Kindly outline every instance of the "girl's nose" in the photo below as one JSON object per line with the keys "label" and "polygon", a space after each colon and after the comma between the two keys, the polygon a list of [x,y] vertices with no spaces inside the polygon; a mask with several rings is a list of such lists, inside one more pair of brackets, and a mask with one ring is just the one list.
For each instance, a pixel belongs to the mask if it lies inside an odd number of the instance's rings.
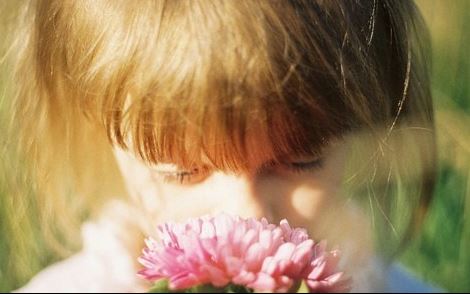
{"label": "girl's nose", "polygon": [[258,188],[259,177],[255,174],[242,173],[240,174],[230,174],[220,173],[214,176],[213,180],[218,182],[217,186],[221,193],[228,200],[223,202],[225,203],[223,209],[225,212],[243,217],[252,217],[257,218],[266,217],[269,221],[273,216],[268,200],[269,195],[263,195]]}

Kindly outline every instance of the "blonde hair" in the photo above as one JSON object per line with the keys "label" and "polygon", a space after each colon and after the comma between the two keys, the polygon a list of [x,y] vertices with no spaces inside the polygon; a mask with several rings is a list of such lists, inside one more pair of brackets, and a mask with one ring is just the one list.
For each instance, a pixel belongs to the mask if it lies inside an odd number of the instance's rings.
{"label": "blonde hair", "polygon": [[[404,216],[395,249],[419,224],[431,196],[434,179],[434,136],[433,115],[426,60],[427,36],[417,9],[411,1],[262,1],[79,1],[48,0],[28,2],[20,19],[14,45],[15,93],[12,100],[13,132],[9,136],[18,138],[19,152],[34,169],[35,194],[50,215],[69,210],[73,203],[79,203],[74,214],[83,214],[97,201],[122,192],[122,186],[114,183],[118,175],[110,153],[112,145],[132,150],[148,163],[173,161],[183,166],[198,165],[205,156],[219,169],[244,170],[252,160],[280,160],[292,154],[315,154],[332,139],[361,134],[356,150],[371,159],[362,171],[356,169],[349,183],[358,193],[375,191],[374,202],[388,226],[393,223],[392,215],[398,211]],[[410,155],[414,166],[411,170],[402,166],[398,153]],[[402,188],[415,186],[411,193],[403,193]],[[402,194],[400,202],[390,192]]]}

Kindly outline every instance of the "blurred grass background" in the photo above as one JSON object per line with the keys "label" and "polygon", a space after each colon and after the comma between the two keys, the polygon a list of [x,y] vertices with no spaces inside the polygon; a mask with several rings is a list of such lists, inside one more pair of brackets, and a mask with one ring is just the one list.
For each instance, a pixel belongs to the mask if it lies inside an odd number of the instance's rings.
{"label": "blurred grass background", "polygon": [[[430,29],[433,43],[433,90],[436,112],[439,152],[439,178],[434,200],[429,214],[422,232],[401,257],[401,261],[421,278],[442,288],[454,292],[463,292],[470,291],[470,61],[468,57],[470,50],[470,0],[417,0],[418,5],[421,9]],[[7,292],[20,286],[36,272],[56,258],[48,253],[44,240],[38,229],[38,224],[33,216],[15,218],[16,222],[12,223],[8,213],[20,214],[27,210],[20,207],[13,208],[15,202],[9,197],[2,197],[6,183],[0,175],[0,292]],[[12,247],[13,242],[3,236],[15,236],[9,230],[21,231],[31,235],[34,242],[20,247]],[[40,256],[22,264],[12,264],[13,255]],[[2,168],[0,173],[15,172],[8,169],[7,154],[0,151]],[[4,87],[1,76],[7,74],[0,71],[0,111],[5,102]],[[0,116],[0,134],[5,134],[4,122]],[[34,207],[36,203],[32,200],[25,205]],[[0,136],[2,144],[9,139],[4,136]]]}
{"label": "blurred grass background", "polygon": [[418,0],[417,2],[431,31],[433,55],[432,85],[436,112],[436,120],[439,160],[438,182],[434,199],[422,233],[411,245],[401,258],[404,264],[423,279],[452,292],[470,292],[470,58],[470,1],[466,0],[453,1],[439,0]]}

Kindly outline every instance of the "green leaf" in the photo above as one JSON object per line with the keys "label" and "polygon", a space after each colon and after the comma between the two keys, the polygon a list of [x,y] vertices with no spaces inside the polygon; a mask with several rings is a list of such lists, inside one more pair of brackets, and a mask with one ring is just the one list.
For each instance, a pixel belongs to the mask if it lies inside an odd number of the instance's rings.
{"label": "green leaf", "polygon": [[224,292],[227,293],[253,293],[253,291],[252,290],[240,285],[230,284],[224,288]]}
{"label": "green leaf", "polygon": [[168,280],[166,279],[162,279],[155,282],[148,292],[149,293],[253,293],[253,291],[243,286],[238,285],[230,284],[222,288],[216,287],[210,284],[198,285],[187,289],[177,290],[170,290]]}
{"label": "green leaf", "polygon": [[153,285],[148,292],[149,293],[168,293],[172,292],[169,289],[168,280],[166,279],[162,279],[157,281]]}
{"label": "green leaf", "polygon": [[195,286],[186,290],[185,289],[185,293],[223,293],[224,291],[224,289],[215,287],[213,285],[209,284],[204,284],[206,285],[201,285]]}
{"label": "green leaf", "polygon": [[307,285],[305,281],[303,280],[300,285],[300,286],[296,292],[297,293],[309,293],[309,290]]}

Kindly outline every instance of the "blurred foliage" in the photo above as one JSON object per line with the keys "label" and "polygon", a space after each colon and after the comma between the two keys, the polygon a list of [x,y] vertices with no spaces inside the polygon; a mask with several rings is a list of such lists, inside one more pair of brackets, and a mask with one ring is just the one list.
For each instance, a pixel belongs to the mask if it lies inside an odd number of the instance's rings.
{"label": "blurred foliage", "polygon": [[[435,101],[439,151],[439,176],[435,196],[422,232],[413,242],[401,258],[404,264],[423,279],[450,291],[464,292],[470,290],[470,110],[470,60],[467,55],[470,50],[470,0],[416,0],[430,28],[433,44],[433,67],[432,76],[433,92]],[[13,210],[17,214],[28,211],[27,207],[15,207],[15,203],[11,197],[1,197],[7,184],[4,175],[9,171],[7,159],[11,154],[5,154],[3,147],[8,139],[0,135],[1,146],[0,153],[0,258],[0,292],[7,292],[20,286],[36,272],[50,262],[54,258],[48,252],[44,238],[38,228],[38,223],[34,216],[14,217],[18,222],[12,224],[9,215]],[[27,244],[12,242],[4,236],[14,237],[10,230],[31,236],[31,242]],[[0,71],[0,110],[5,104],[5,92],[1,80],[4,73]],[[0,115],[0,133],[5,134],[5,122]],[[24,204],[33,208],[37,205],[33,198]],[[11,260],[20,260],[24,263],[12,263]],[[22,244],[13,248],[11,244]],[[6,8],[0,4],[0,9]],[[18,259],[14,256],[23,256]]]}
{"label": "blurred foliage", "polygon": [[453,292],[465,292],[470,290],[470,220],[470,60],[468,56],[470,49],[470,1],[421,0],[417,1],[431,31],[433,55],[432,85],[435,104],[439,163],[439,173],[435,196],[422,232],[403,255],[402,261],[422,278],[427,281]]}
{"label": "blurred foliage", "polygon": [[[18,170],[19,166],[13,166],[15,155],[12,151],[14,147],[6,134],[7,116],[3,114],[8,108],[8,90],[5,84],[6,78],[10,71],[5,57],[10,41],[5,37],[10,35],[5,32],[12,29],[10,25],[15,17],[16,7],[22,1],[8,1],[0,0],[0,119],[0,292],[8,292],[21,286],[37,272],[58,258],[49,248],[44,233],[40,229],[40,221],[37,207],[40,207],[30,191],[26,191],[27,196],[19,202],[19,197],[14,197],[15,193],[12,187],[19,186],[28,187],[20,184],[28,181],[26,173]],[[10,197],[5,197],[7,192],[12,193]]]}

